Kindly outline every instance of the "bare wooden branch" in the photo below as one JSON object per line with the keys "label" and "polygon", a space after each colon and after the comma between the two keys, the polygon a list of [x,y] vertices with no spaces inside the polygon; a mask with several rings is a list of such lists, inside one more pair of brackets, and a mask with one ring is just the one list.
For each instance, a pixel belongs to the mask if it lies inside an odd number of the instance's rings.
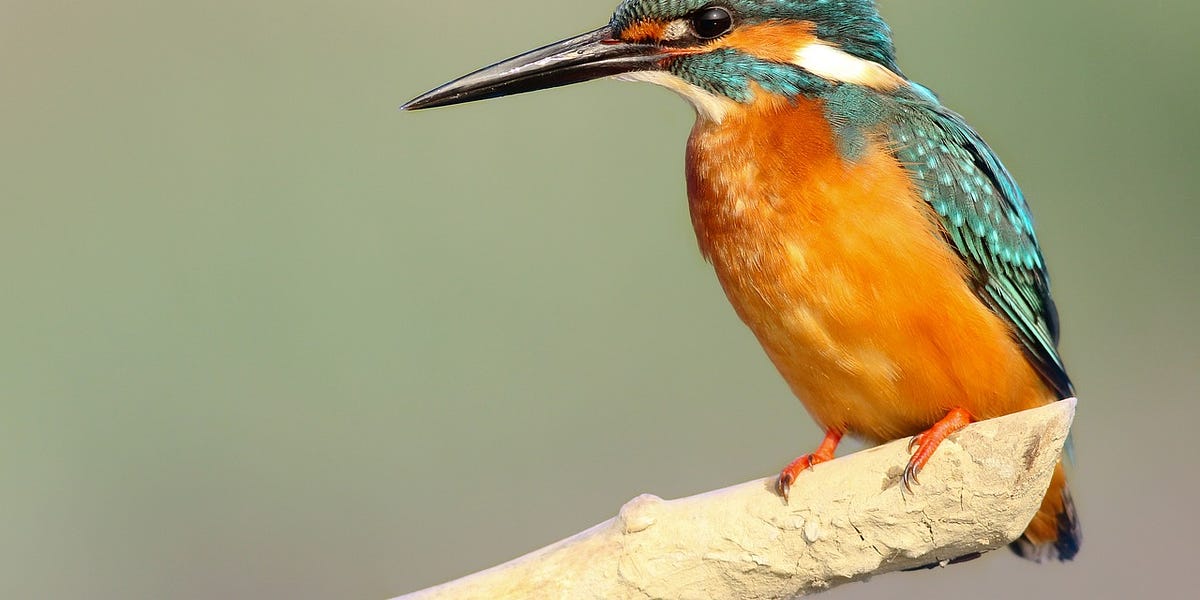
{"label": "bare wooden branch", "polygon": [[840,584],[998,548],[1017,538],[1036,512],[1062,450],[1075,411],[1074,398],[1042,408],[973,424],[942,443],[911,494],[898,481],[909,456],[905,439],[818,465],[798,478],[788,506],[772,491],[772,477],[668,502],[651,495],[638,496],[622,507],[618,516],[571,537],[491,569],[401,597],[397,600],[532,598],[730,598],[786,598],[818,592]]}

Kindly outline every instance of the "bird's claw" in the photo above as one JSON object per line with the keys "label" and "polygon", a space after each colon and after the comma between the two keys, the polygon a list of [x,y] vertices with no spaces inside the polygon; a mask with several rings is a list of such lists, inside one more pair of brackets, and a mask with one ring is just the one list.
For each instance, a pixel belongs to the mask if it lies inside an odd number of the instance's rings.
{"label": "bird's claw", "polygon": [[910,460],[903,472],[901,480],[906,492],[913,493],[913,484],[919,485],[920,483],[917,475],[919,474],[920,469],[915,460]]}
{"label": "bird's claw", "polygon": [[827,429],[825,438],[815,452],[798,457],[782,470],[775,485],[776,490],[783,498],[786,504],[789,500],[789,494],[791,487],[801,472],[812,468],[815,464],[833,459],[836,448],[844,432],[833,429]]}
{"label": "bird's claw", "polygon": [[944,417],[927,430],[913,437],[908,446],[908,450],[912,455],[902,474],[901,481],[905,491],[913,493],[913,485],[919,485],[918,474],[930,459],[940,443],[953,433],[960,430],[972,421],[971,415],[964,408],[954,408]]}
{"label": "bird's claw", "polygon": [[776,491],[781,495],[786,505],[789,501],[789,494],[790,488],[793,482],[793,478],[787,473],[781,473],[776,482]]}
{"label": "bird's claw", "polygon": [[776,490],[783,498],[786,504],[789,500],[789,492],[799,473],[812,468],[815,463],[813,454],[806,454],[796,459],[781,471],[776,483]]}
{"label": "bird's claw", "polygon": [[[918,457],[913,456],[907,464],[903,472],[901,480],[906,492],[913,493],[913,484],[920,485],[918,474],[920,470],[918,463]],[[920,448],[924,435],[923,433],[912,437],[908,446],[908,452],[911,454]]]}

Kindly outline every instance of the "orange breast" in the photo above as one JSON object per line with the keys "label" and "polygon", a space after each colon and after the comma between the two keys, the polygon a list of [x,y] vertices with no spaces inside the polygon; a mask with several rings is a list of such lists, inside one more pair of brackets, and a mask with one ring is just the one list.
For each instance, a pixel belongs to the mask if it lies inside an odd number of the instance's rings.
{"label": "orange breast", "polygon": [[691,213],[702,252],[712,263],[727,296],[798,397],[821,426],[836,428],[877,442],[918,433],[959,405],[981,420],[1056,400],[1027,362],[1006,323],[985,307],[970,290],[959,257],[940,237],[934,216],[918,196],[903,169],[879,141],[870,143],[864,156],[852,162],[842,159],[819,101],[784,102],[760,93],[760,101],[718,123],[698,121],[688,145],[688,184]]}

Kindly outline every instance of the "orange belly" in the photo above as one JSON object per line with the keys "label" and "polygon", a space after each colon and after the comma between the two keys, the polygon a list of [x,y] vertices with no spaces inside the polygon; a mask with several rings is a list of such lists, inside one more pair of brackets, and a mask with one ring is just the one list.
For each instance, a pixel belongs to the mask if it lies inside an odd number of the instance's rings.
{"label": "orange belly", "polygon": [[702,251],[712,263],[731,304],[760,341],[772,361],[818,423],[877,442],[917,434],[956,407],[963,407],[979,420],[1053,402],[1057,398],[1027,362],[1008,325],[978,300],[967,283],[962,262],[940,235],[934,214],[918,196],[903,169],[881,143],[873,142],[858,161],[843,160],[818,101],[761,101],[719,123],[698,121],[688,145],[688,183],[691,214]]}

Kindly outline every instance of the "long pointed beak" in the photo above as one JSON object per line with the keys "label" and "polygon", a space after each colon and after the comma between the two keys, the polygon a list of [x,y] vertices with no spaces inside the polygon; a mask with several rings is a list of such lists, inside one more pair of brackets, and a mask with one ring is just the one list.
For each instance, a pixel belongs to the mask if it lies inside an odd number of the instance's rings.
{"label": "long pointed beak", "polygon": [[401,106],[401,110],[414,110],[444,106],[556,87],[624,73],[656,69],[663,56],[661,49],[653,45],[628,43],[614,38],[612,27],[607,26],[591,32],[546,46],[481,69],[428,92]]}

